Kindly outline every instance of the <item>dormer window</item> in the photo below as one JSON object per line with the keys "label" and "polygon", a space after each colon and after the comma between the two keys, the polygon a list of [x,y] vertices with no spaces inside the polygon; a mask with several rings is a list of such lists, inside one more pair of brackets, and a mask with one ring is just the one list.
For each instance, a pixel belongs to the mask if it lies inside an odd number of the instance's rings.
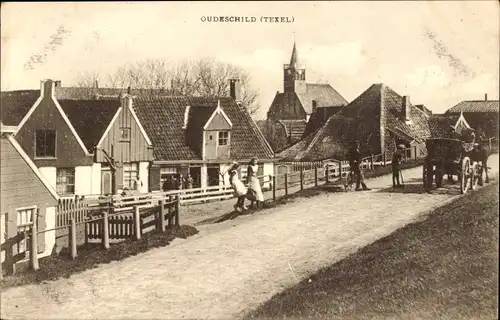
{"label": "dormer window", "polygon": [[229,131],[219,131],[218,136],[218,145],[220,146],[224,146],[229,144]]}

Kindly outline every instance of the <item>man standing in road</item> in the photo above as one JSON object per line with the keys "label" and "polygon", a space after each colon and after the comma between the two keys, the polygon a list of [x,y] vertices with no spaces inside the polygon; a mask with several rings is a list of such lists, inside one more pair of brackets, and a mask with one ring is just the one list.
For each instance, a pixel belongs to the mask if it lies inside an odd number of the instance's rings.
{"label": "man standing in road", "polygon": [[398,145],[396,151],[393,153],[391,165],[392,165],[392,174],[393,188],[400,188],[403,186],[400,182],[400,163],[402,159],[403,155],[403,151],[404,145]]}
{"label": "man standing in road", "polygon": [[[355,144],[350,150],[348,154],[348,159],[350,166],[350,170],[356,174],[356,191],[366,191],[371,190],[366,185],[364,181],[363,173],[362,173],[360,165],[361,165],[361,154],[359,150],[360,149],[359,142],[360,141],[356,141]],[[362,188],[361,190],[360,186],[361,184]]]}

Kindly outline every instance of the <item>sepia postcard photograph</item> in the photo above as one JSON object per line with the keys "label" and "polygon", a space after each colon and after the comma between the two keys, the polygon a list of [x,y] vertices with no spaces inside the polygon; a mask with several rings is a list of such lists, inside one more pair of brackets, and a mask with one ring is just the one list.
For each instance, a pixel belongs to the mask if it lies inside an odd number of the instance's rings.
{"label": "sepia postcard photograph", "polygon": [[0,195],[0,319],[188,319],[338,319],[498,320],[499,222],[499,113],[500,1],[421,1],[227,1],[1,2]]}

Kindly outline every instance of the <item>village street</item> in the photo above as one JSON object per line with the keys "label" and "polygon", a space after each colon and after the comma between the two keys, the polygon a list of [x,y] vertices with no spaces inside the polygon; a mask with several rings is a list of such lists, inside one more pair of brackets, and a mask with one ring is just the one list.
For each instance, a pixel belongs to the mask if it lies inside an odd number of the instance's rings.
{"label": "village street", "polygon": [[[200,234],[186,240],[176,240],[169,246],[152,250],[146,253],[75,275],[68,279],[62,279],[41,284],[7,289],[1,296],[1,317],[8,319],[26,318],[31,319],[80,319],[84,318],[103,319],[175,319],[188,318],[233,319],[308,275],[345,257],[359,248],[391,233],[400,227],[424,217],[426,212],[459,196],[457,184],[425,194],[421,187],[422,167],[402,171],[407,185],[404,190],[391,190],[391,175],[367,180],[370,192],[327,193],[309,198],[300,198],[291,203],[218,224],[199,226]],[[492,155],[489,162],[491,177],[498,175],[498,155]]]}

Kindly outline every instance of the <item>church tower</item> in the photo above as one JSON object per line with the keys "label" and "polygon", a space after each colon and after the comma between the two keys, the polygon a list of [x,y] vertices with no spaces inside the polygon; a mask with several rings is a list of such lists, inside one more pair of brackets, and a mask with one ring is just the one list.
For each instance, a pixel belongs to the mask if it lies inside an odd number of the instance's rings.
{"label": "church tower", "polygon": [[295,40],[294,43],[291,58],[289,64],[285,64],[283,68],[284,70],[284,93],[292,92],[296,92],[296,81],[305,82],[305,69],[299,64],[298,55],[296,47]]}

